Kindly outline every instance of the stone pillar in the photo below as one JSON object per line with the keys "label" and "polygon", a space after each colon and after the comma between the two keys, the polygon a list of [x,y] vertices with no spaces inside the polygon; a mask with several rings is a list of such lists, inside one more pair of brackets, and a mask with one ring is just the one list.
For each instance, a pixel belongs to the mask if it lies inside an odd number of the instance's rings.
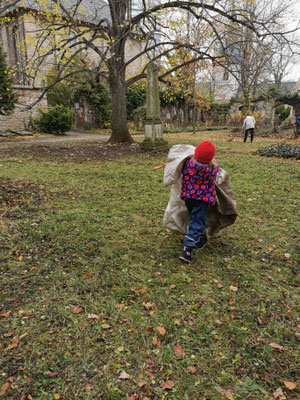
{"label": "stone pillar", "polygon": [[147,85],[146,108],[145,133],[145,138],[142,144],[142,147],[147,150],[157,150],[168,147],[168,143],[164,140],[162,136],[163,132],[160,107],[159,89],[158,80],[158,67],[156,64],[150,63],[147,68]]}

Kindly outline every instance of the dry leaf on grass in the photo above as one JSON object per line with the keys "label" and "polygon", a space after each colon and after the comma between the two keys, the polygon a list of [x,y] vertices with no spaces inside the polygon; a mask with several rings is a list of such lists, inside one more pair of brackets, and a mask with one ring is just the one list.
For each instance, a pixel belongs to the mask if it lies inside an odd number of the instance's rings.
{"label": "dry leaf on grass", "polygon": [[87,314],[87,317],[90,319],[97,319],[98,321],[99,317],[97,314]]}
{"label": "dry leaf on grass", "polygon": [[19,340],[16,336],[16,339],[15,337],[13,341],[5,350],[5,352],[14,348],[18,345],[19,341]]}
{"label": "dry leaf on grass", "polygon": [[138,384],[138,386],[142,388],[143,387],[147,385],[147,381],[145,379],[141,379]]}
{"label": "dry leaf on grass", "polygon": [[160,335],[165,335],[166,333],[166,331],[164,327],[161,327],[159,326],[155,328],[157,329],[157,330]]}
{"label": "dry leaf on grass", "polygon": [[134,393],[130,395],[127,394],[126,397],[127,400],[137,400],[139,399],[139,395],[136,393]]}
{"label": "dry leaf on grass", "polygon": [[272,342],[268,345],[271,347],[282,351],[284,350],[284,347],[274,342]]}
{"label": "dry leaf on grass", "polygon": [[8,381],[4,383],[1,387],[0,396],[1,396],[8,390],[10,386],[10,381],[9,383]]}
{"label": "dry leaf on grass", "polygon": [[231,285],[229,288],[231,291],[236,292],[238,291],[238,287]]}
{"label": "dry leaf on grass", "polygon": [[133,377],[124,371],[119,375],[119,379],[125,379],[123,380],[130,379]]}
{"label": "dry leaf on grass", "polygon": [[296,383],[291,381],[286,381],[285,379],[284,384],[289,390],[294,390],[297,386],[297,384]]}
{"label": "dry leaf on grass", "polygon": [[180,357],[184,356],[185,352],[181,345],[179,344],[175,345],[175,347],[174,345],[173,350],[176,356]]}
{"label": "dry leaf on grass", "polygon": [[1,312],[0,315],[1,317],[8,318],[10,316],[10,312]]}
{"label": "dry leaf on grass", "polygon": [[173,381],[171,380],[167,380],[169,381],[166,381],[161,384],[161,388],[165,390],[174,388],[175,385]]}
{"label": "dry leaf on grass", "polygon": [[80,313],[81,311],[82,313],[82,308],[77,306],[74,306],[73,308],[73,312],[76,314]]}
{"label": "dry leaf on grass", "polygon": [[229,400],[234,400],[234,398],[230,390],[226,390],[225,394],[224,392],[225,397]]}
{"label": "dry leaf on grass", "polygon": [[153,338],[153,342],[155,346],[159,346],[160,345],[160,341],[159,343],[157,336],[154,336]]}
{"label": "dry leaf on grass", "polygon": [[276,399],[281,397],[284,396],[283,392],[280,386],[273,394],[273,397]]}
{"label": "dry leaf on grass", "polygon": [[146,302],[143,303],[145,309],[150,310],[155,306],[151,303],[149,302],[144,303]]}
{"label": "dry leaf on grass", "polygon": [[14,332],[13,330],[12,330],[8,332],[3,334],[3,337],[9,337],[13,336]]}
{"label": "dry leaf on grass", "polygon": [[195,374],[197,372],[197,368],[193,366],[189,366],[188,368],[187,366],[187,371],[192,374]]}

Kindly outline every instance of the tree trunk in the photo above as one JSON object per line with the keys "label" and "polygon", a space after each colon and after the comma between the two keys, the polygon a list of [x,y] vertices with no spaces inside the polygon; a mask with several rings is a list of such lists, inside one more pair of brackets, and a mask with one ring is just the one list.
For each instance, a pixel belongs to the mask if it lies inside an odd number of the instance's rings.
{"label": "tree trunk", "polygon": [[109,82],[111,91],[112,105],[112,132],[111,136],[109,140],[110,143],[120,143],[122,142],[133,143],[134,141],[129,132],[127,124],[126,98],[125,95],[125,74],[124,69],[114,63],[117,61],[112,60],[109,66]]}
{"label": "tree trunk", "polygon": [[183,109],[184,113],[184,117],[183,126],[186,127],[188,126],[189,118],[188,112],[189,112],[187,99],[188,99],[187,95],[184,100],[184,105]]}

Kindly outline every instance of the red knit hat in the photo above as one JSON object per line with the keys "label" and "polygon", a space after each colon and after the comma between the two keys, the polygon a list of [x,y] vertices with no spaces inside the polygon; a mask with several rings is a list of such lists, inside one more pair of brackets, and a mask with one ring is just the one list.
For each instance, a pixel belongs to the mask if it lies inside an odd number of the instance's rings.
{"label": "red knit hat", "polygon": [[195,151],[194,155],[197,161],[207,164],[211,162],[214,157],[216,149],[213,143],[209,141],[204,141],[199,144],[195,150]]}

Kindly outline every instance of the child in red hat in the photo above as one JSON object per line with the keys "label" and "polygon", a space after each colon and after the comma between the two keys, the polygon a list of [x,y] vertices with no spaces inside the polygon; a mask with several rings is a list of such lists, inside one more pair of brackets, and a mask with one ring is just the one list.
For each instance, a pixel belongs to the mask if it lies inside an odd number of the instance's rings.
{"label": "child in red hat", "polygon": [[215,181],[219,168],[218,163],[214,160],[215,150],[214,144],[209,141],[202,141],[197,147],[194,153],[194,157],[186,160],[183,169],[183,175],[181,193],[180,197],[184,200],[190,215],[190,225],[183,242],[184,247],[179,259],[187,263],[191,263],[194,261],[191,255],[193,248],[202,248],[206,245],[207,241],[205,230],[208,206],[216,204],[216,196]]}

